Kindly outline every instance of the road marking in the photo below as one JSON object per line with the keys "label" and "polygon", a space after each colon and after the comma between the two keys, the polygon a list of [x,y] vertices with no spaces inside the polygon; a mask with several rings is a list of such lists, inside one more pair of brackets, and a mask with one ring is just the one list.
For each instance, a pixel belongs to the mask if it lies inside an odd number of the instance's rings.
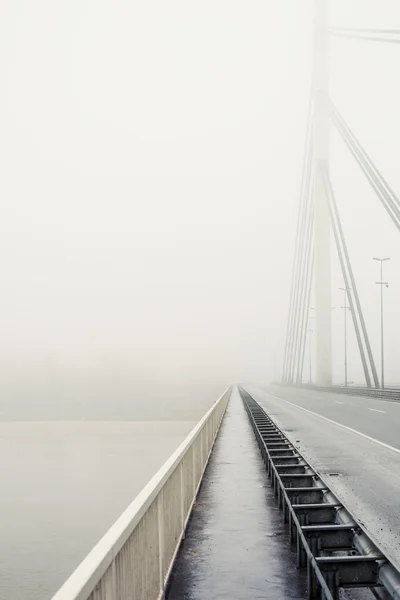
{"label": "road marking", "polygon": [[356,434],[385,448],[393,451],[398,454],[400,454],[400,449],[396,448],[377,439],[369,436],[359,431],[330,419],[303,407],[279,397],[273,394],[266,392],[266,394],[280,401],[282,401],[309,414],[316,416],[323,420]]}
{"label": "road marking", "polygon": [[376,409],[372,408],[368,408],[369,412],[370,411],[381,413],[386,414],[386,411]]}
{"label": "road marking", "polygon": [[339,404],[344,404],[344,402],[342,401],[336,401],[338,400],[334,401]]}

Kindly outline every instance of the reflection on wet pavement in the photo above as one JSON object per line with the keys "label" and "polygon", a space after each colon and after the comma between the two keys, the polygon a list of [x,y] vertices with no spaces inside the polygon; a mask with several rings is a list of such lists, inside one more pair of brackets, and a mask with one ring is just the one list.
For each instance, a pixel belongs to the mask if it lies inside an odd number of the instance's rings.
{"label": "reflection on wet pavement", "polygon": [[275,502],[253,432],[238,393],[234,391],[213,452],[203,482],[188,530],[172,576],[168,600],[236,600],[287,599],[300,600],[306,597],[306,579],[296,568],[295,554],[291,552],[287,531],[283,524],[282,515]]}

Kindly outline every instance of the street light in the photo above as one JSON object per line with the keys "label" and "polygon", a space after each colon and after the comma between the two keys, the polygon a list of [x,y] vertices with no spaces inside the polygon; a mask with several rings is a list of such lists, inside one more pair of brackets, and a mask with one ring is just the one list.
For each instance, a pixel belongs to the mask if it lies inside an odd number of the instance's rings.
{"label": "street light", "polygon": [[347,304],[347,296],[348,292],[350,292],[352,288],[338,288],[344,292],[344,306],[340,307],[344,309],[344,362],[345,384],[346,388],[348,384],[347,361],[347,310],[350,310],[350,308]]}
{"label": "street light", "polygon": [[384,337],[383,314],[383,286],[388,287],[388,282],[383,282],[383,262],[389,260],[390,260],[390,256],[385,258],[374,258],[372,259],[380,262],[380,270],[381,280],[375,283],[381,286],[381,386],[384,390]]}
{"label": "street light", "polygon": [[312,381],[312,336],[313,330],[308,330],[309,336],[309,382],[311,385]]}

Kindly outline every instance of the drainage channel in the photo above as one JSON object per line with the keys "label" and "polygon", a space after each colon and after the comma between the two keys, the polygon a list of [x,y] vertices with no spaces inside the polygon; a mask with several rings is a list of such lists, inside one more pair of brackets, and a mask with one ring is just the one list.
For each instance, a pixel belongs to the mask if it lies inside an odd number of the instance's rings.
{"label": "drainage channel", "polygon": [[383,597],[377,594],[380,589],[387,597],[400,599],[400,574],[373,543],[361,527],[331,491],[324,481],[313,469],[298,450],[268,416],[262,408],[243,388],[239,387],[239,391],[252,426],[279,506],[282,511],[284,522],[287,523],[291,542],[297,546],[297,567],[307,569],[309,599],[338,600],[341,589],[369,588],[375,597]]}

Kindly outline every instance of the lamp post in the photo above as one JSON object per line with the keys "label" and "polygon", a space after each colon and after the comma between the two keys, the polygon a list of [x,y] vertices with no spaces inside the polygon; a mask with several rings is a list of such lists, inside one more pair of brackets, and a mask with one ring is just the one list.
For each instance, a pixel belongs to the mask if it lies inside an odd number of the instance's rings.
{"label": "lamp post", "polygon": [[381,286],[381,386],[384,390],[384,327],[383,306],[383,286],[388,287],[388,282],[383,282],[383,262],[389,260],[391,257],[381,258],[374,258],[372,259],[380,262],[380,281],[375,283]]}
{"label": "lamp post", "polygon": [[344,309],[344,363],[345,383],[345,387],[349,386],[348,385],[348,381],[347,358],[347,310],[351,309],[347,304],[347,295],[349,291],[350,293],[351,288],[338,288],[344,292],[344,306],[340,307]]}
{"label": "lamp post", "polygon": [[312,336],[313,330],[308,330],[309,336],[309,383],[312,384]]}

